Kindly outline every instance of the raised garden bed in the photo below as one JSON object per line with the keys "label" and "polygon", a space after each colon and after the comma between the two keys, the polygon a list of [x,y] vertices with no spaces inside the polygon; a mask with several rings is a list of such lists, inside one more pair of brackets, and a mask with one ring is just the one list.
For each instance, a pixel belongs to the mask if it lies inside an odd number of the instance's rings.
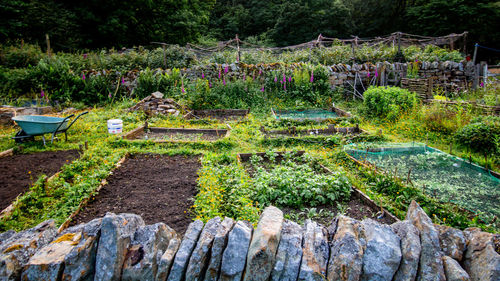
{"label": "raised garden bed", "polygon": [[150,127],[141,126],[129,132],[123,136],[124,139],[131,140],[151,140],[158,143],[167,142],[185,142],[208,141],[215,141],[221,138],[223,138],[229,135],[230,131],[226,129],[196,129],[174,128]]}
{"label": "raised garden bed", "polygon": [[500,199],[500,177],[495,173],[462,159],[424,145],[393,147],[384,147],[382,143],[380,147],[360,148],[350,147],[345,150],[354,160],[363,165],[369,164],[386,173],[393,174],[415,187],[422,189],[424,193],[446,203],[452,203],[477,215],[486,222],[493,221],[495,216],[500,216],[500,209],[498,203]]}
{"label": "raised garden bed", "polygon": [[334,107],[330,109],[309,109],[287,110],[275,110],[271,109],[273,116],[277,119],[306,120],[323,121],[323,120],[339,118],[340,117],[351,117],[350,113],[338,108]]}
{"label": "raised garden bed", "polygon": [[189,210],[192,204],[192,199],[197,191],[196,186],[197,172],[201,165],[197,156],[172,156],[156,154],[141,154],[129,156],[118,169],[114,171],[96,195],[86,205],[82,205],[72,216],[70,224],[74,225],[104,216],[106,212],[123,213],[134,213],[140,215],[148,224],[163,222],[175,229],[179,233],[184,233],[191,220]]}
{"label": "raised garden bed", "polygon": [[[395,216],[379,206],[361,191],[350,185],[351,191],[349,199],[345,201],[342,197],[335,201],[328,199],[321,203],[314,198],[319,196],[329,198],[328,191],[326,193],[320,192],[305,201],[311,201],[302,207],[281,205],[286,214],[297,219],[302,219],[311,216],[320,223],[328,224],[334,215],[340,212],[357,219],[371,218],[383,223],[390,224],[398,220]],[[268,153],[242,154],[238,154],[238,159],[245,167],[248,172],[254,180],[254,184],[258,184],[261,171],[258,171],[258,166],[270,171],[274,170],[281,165],[291,165],[285,161],[289,160],[304,165],[310,165],[313,169],[314,174],[308,175],[308,179],[312,180],[308,187],[302,190],[291,190],[287,192],[292,194],[325,188],[330,189],[322,183],[326,181],[330,181],[330,183],[343,185],[341,175],[335,173],[320,164],[307,162],[302,159],[304,152],[300,151],[298,152],[280,152],[276,153],[270,157]],[[283,175],[285,177],[295,169],[301,172],[307,166],[296,166],[292,164],[293,167],[286,168],[274,174],[279,177]],[[317,176],[320,185],[314,186],[317,181],[313,178]],[[269,179],[269,174],[265,173],[264,178]],[[298,182],[305,179],[298,177]],[[280,205],[279,202],[272,202],[273,204]],[[256,164],[255,160],[259,158],[259,162]],[[271,178],[271,184],[275,180]],[[281,201],[279,196],[276,200]],[[282,180],[275,181],[283,183]],[[267,188],[276,188],[270,186]],[[292,179],[293,185],[295,180]]]}
{"label": "raised garden bed", "polygon": [[261,128],[261,132],[262,132],[268,137],[285,137],[308,136],[324,135],[347,134],[359,134],[364,132],[359,126],[351,127],[335,127],[335,125],[328,125],[328,129],[317,129],[297,130],[296,127],[290,127],[284,130],[266,130],[265,128]]}
{"label": "raised garden bed", "polygon": [[31,185],[37,180],[40,175],[44,174],[50,177],[57,173],[63,165],[68,163],[79,157],[79,150],[48,151],[29,154],[15,154],[10,150],[3,154],[7,156],[0,158],[0,181],[2,184],[0,187],[0,210],[4,210],[2,214],[6,213],[5,209],[20,195],[28,191]]}
{"label": "raised garden bed", "polygon": [[248,114],[250,110],[248,109],[201,109],[197,110],[193,110],[186,114],[184,117],[188,119],[199,118],[205,118],[223,120],[229,120],[240,119],[245,118]]}

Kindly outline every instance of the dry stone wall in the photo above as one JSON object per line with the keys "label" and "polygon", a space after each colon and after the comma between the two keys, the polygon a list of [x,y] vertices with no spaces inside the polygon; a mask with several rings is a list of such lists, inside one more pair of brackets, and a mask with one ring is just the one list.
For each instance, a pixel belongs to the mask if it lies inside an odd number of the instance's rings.
{"label": "dry stone wall", "polygon": [[138,215],[109,213],[90,222],[69,228],[59,233],[53,221],[44,222],[34,228],[18,233],[11,231],[0,234],[0,280],[217,280],[345,280],[500,280],[500,256],[498,252],[499,235],[483,232],[476,228],[469,228],[463,231],[449,227],[434,225],[417,203],[411,202],[406,219],[389,226],[367,219],[360,221],[342,215],[332,219],[332,224],[326,227],[308,219],[303,226],[284,219],[282,211],[272,206],[265,209],[255,229],[248,222],[216,217],[204,224],[200,220],[191,223],[182,239],[173,229],[162,223],[147,225]]}

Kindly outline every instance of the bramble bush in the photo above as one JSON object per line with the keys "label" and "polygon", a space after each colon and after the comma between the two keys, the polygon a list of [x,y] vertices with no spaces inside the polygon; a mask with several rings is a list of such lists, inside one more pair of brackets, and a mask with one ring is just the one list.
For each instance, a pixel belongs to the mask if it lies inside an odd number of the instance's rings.
{"label": "bramble bush", "polygon": [[370,86],[364,93],[364,100],[365,114],[369,116],[376,117],[383,119],[385,118],[391,121],[397,120],[402,113],[408,112],[416,107],[417,103],[417,97],[415,93],[398,87],[383,87],[385,86],[376,87]]}

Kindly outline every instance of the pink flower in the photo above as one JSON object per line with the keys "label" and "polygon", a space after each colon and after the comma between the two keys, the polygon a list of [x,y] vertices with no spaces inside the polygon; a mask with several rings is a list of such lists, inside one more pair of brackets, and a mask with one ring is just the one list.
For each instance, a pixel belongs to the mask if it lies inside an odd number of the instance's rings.
{"label": "pink flower", "polygon": [[85,73],[82,73],[82,80],[85,80],[86,78]]}
{"label": "pink flower", "polygon": [[314,68],[311,73],[310,82],[313,83],[314,81]]}
{"label": "pink flower", "polygon": [[83,59],[87,59],[87,53],[84,53],[83,55]]}
{"label": "pink flower", "polygon": [[484,82],[481,82],[480,85],[480,87],[484,87]]}
{"label": "pink flower", "polygon": [[378,72],[376,68],[375,70],[375,76],[377,79],[378,76]]}
{"label": "pink flower", "polygon": [[292,77],[290,75],[288,79],[289,83],[291,83],[292,79]]}
{"label": "pink flower", "polygon": [[262,73],[262,69],[259,69],[259,75],[258,73],[259,77]]}
{"label": "pink flower", "polygon": [[110,100],[112,96],[110,92],[108,95],[108,98],[110,98]]}
{"label": "pink flower", "polygon": [[226,86],[226,81],[224,76],[223,79],[223,85]]}
{"label": "pink flower", "polygon": [[43,98],[45,95],[43,88],[41,91],[41,97]]}
{"label": "pink flower", "polygon": [[228,67],[226,64],[226,67],[224,69],[224,74],[227,74],[228,72]]}
{"label": "pink flower", "polygon": [[264,87],[263,85],[260,91],[263,92],[265,91]]}
{"label": "pink flower", "polygon": [[201,76],[203,80],[205,77],[204,72],[203,71]]}
{"label": "pink flower", "polygon": [[285,84],[286,81],[286,77],[284,73],[283,75],[283,81]]}
{"label": "pink flower", "polygon": [[274,81],[276,84],[277,80],[277,76],[274,77]]}
{"label": "pink flower", "polygon": [[212,88],[212,84],[213,83],[209,82],[209,88]]}
{"label": "pink flower", "polygon": [[221,69],[219,68],[218,78],[221,79]]}
{"label": "pink flower", "polygon": [[125,84],[125,81],[123,77],[122,76],[121,83],[122,85]]}
{"label": "pink flower", "polygon": [[367,71],[367,77],[370,78],[370,73],[371,72]]}

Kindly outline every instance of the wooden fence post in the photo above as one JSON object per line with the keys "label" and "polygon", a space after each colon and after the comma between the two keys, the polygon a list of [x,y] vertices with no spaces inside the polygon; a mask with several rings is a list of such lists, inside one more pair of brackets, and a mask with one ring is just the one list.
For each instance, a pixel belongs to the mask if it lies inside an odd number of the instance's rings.
{"label": "wooden fence post", "polygon": [[47,34],[45,34],[46,39],[47,51],[47,56],[50,57],[51,57],[51,51],[50,42],[49,35]]}

